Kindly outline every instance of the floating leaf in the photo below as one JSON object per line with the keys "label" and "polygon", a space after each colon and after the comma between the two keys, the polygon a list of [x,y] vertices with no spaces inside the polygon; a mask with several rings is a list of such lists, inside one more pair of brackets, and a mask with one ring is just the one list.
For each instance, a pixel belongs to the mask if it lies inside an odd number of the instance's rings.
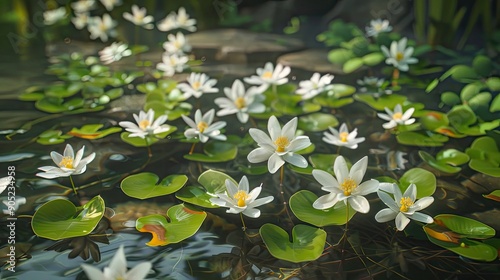
{"label": "floating leaf", "polygon": [[271,224],[264,224],[259,231],[263,241],[271,254],[276,258],[296,263],[315,260],[319,258],[323,251],[326,239],[326,232],[321,229],[315,228],[305,225],[296,225],[292,230],[292,240],[290,243],[290,238],[287,232],[275,225]]}
{"label": "floating leaf", "polygon": [[365,103],[374,109],[378,111],[383,111],[386,107],[392,110],[397,104],[401,104],[408,100],[406,96],[395,94],[387,95],[383,95],[377,99],[373,94],[367,93],[364,94],[355,94],[353,98],[364,103]]}
{"label": "floating leaf", "polygon": [[423,127],[424,128],[432,131],[438,128],[443,126],[447,126],[449,123],[449,121],[446,114],[440,112],[434,111],[427,111],[421,116],[419,120]]}
{"label": "floating leaf", "polygon": [[425,92],[429,93],[430,92],[439,84],[439,79],[435,78],[437,79],[435,79],[429,83],[430,84],[426,87]]}
{"label": "floating leaf", "polygon": [[456,166],[467,163],[469,160],[469,156],[462,152],[455,149],[445,149],[447,150],[442,150],[436,155],[436,159],[429,154],[424,151],[419,151],[420,156],[426,163],[435,168],[443,172],[453,174],[461,171],[461,168]]}
{"label": "floating leaf", "polygon": [[69,135],[63,135],[61,130],[47,130],[38,136],[37,141],[37,143],[44,145],[50,145],[59,144],[65,142],[65,140],[70,138],[73,136]]}
{"label": "floating leaf", "polygon": [[99,139],[111,134],[119,132],[122,130],[120,127],[113,127],[99,131],[104,125],[102,124],[87,124],[79,128],[74,128],[69,132],[66,134],[76,137],[86,139]]}
{"label": "floating leaf", "polygon": [[[329,209],[321,210],[316,209],[312,206],[315,200],[319,197],[309,190],[301,190],[290,197],[290,207],[295,216],[300,220],[304,222],[309,223],[318,227],[321,227],[333,225],[342,225],[346,223],[347,215],[347,206],[343,203],[339,203]],[[349,206],[349,220],[355,215],[356,211]]]}
{"label": "floating leaf", "polygon": [[164,246],[169,244],[178,243],[194,235],[199,229],[207,215],[205,211],[198,211],[192,210],[181,204],[170,207],[167,212],[170,222],[168,222],[164,215],[150,215],[139,218],[136,222],[136,229],[141,232],[148,232],[152,234],[152,239],[145,245],[152,246]]}
{"label": "floating leaf", "polygon": [[495,230],[487,225],[476,220],[456,215],[450,214],[441,214],[434,217],[434,223],[447,228],[459,234],[469,238],[478,239],[485,239],[490,238],[495,236]]}
{"label": "floating leaf", "polygon": [[500,202],[500,190],[494,190],[496,191],[492,191],[490,194],[484,195],[483,196],[483,197],[499,202]]}
{"label": "floating leaf", "polygon": [[476,73],[484,77],[485,77],[489,76],[491,72],[494,68],[494,66],[491,60],[487,56],[481,55],[479,55],[474,58],[472,65],[472,67]]}
{"label": "floating leaf", "polygon": [[482,137],[473,141],[470,147],[465,152],[470,156],[469,167],[474,170],[494,177],[500,177],[500,154],[496,143],[494,139],[490,137]]}
{"label": "floating leaf", "polygon": [[366,55],[362,57],[363,62],[365,65],[372,66],[378,65],[380,63],[385,60],[386,57],[380,52],[375,52]]}
{"label": "floating leaf", "polygon": [[299,117],[298,124],[298,128],[307,131],[313,131],[313,132],[326,130],[329,127],[333,127],[337,126],[339,122],[334,116],[330,114],[320,113],[314,113],[309,115]]}
{"label": "floating leaf", "polygon": [[417,198],[420,198],[433,195],[436,189],[436,179],[435,175],[428,171],[420,168],[412,168],[404,173],[400,180],[399,179],[400,184],[399,185],[403,194],[410,184],[415,184],[417,191]]}
{"label": "floating leaf", "polygon": [[453,79],[460,82],[469,82],[474,81],[480,78],[471,67],[464,65],[455,65],[449,70]]}
{"label": "floating leaf", "polygon": [[32,227],[33,231],[37,236],[53,240],[57,240],[81,236],[85,236],[91,233],[104,215],[105,207],[104,201],[100,196],[96,196],[84,205],[80,207],[76,207],[73,203],[65,199],[55,199],[44,204],[34,213],[32,220]]}
{"label": "floating leaf", "polygon": [[155,134],[154,136],[155,137],[147,135],[144,139],[139,137],[130,137],[131,132],[122,132],[120,136],[123,141],[127,143],[136,147],[146,147],[151,145],[166,137],[177,130],[178,129],[174,126],[168,126],[168,130],[164,132],[159,134]]}
{"label": "floating leaf", "polygon": [[496,96],[493,100],[490,107],[489,111],[493,113],[494,112],[500,111],[500,94]]}
{"label": "floating leaf", "polygon": [[401,144],[408,145],[424,147],[430,147],[441,146],[449,139],[446,136],[438,134],[433,134],[430,136],[420,133],[409,131],[405,131],[400,133],[396,137],[397,141]]}
{"label": "floating leaf", "polygon": [[346,61],[343,65],[343,71],[346,73],[351,73],[362,67],[364,62],[362,58],[355,57]]}
{"label": "floating leaf", "polygon": [[144,199],[166,195],[173,193],[177,191],[183,187],[186,183],[188,179],[186,175],[177,175],[173,174],[166,177],[157,185],[159,178],[156,174],[147,172],[131,175],[122,180],[121,184],[121,188],[124,193],[129,196],[140,199]]}
{"label": "floating leaf", "polygon": [[336,154],[314,154],[309,157],[309,161],[310,161],[312,166],[316,169],[320,169],[330,173],[333,174],[333,165],[335,161],[335,159],[340,155]]}
{"label": "floating leaf", "polygon": [[354,57],[354,54],[349,50],[341,48],[337,49],[335,49],[330,51],[328,54],[328,59],[331,63],[336,64],[343,65],[345,62]]}
{"label": "floating leaf", "polygon": [[452,92],[445,92],[441,94],[441,101],[445,104],[449,106],[453,106],[461,103],[461,99],[460,98],[456,93]]}
{"label": "floating leaf", "polygon": [[184,155],[184,158],[189,160],[203,162],[224,162],[229,161],[235,159],[238,151],[238,149],[236,145],[230,143],[218,141],[211,141],[203,145],[203,149],[205,154],[196,153]]}
{"label": "floating leaf", "polygon": [[491,77],[485,80],[487,81],[485,82],[488,88],[492,91],[500,91],[500,77]]}

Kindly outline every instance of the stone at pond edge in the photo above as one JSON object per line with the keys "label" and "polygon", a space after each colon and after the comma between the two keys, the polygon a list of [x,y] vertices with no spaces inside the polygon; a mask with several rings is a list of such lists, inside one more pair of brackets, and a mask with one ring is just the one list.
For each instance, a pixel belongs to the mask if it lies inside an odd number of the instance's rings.
{"label": "stone at pond edge", "polygon": [[333,64],[328,60],[328,49],[310,49],[302,51],[283,55],[278,58],[278,63],[295,68],[313,72],[328,73],[345,75],[342,69],[342,66]]}
{"label": "stone at pond edge", "polygon": [[193,33],[186,36],[189,43],[192,47],[192,51],[198,58],[205,57],[207,61],[213,60],[237,63],[242,63],[253,62],[251,63],[272,61],[276,60],[278,56],[282,54],[299,50],[304,48],[303,42],[288,36],[274,34],[258,33],[246,30],[232,29],[217,29],[215,30],[210,30]]}

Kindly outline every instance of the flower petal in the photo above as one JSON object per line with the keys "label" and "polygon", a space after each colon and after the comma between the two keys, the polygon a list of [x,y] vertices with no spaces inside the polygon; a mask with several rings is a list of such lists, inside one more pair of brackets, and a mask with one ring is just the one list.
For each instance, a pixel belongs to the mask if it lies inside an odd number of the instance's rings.
{"label": "flower petal", "polygon": [[427,223],[433,223],[434,221],[432,217],[428,215],[422,213],[416,212],[413,215],[409,216],[412,219],[420,222]]}
{"label": "flower petal", "polygon": [[403,213],[399,212],[396,217],[395,222],[396,226],[399,231],[403,231],[406,226],[407,226],[410,221]]}
{"label": "flower petal", "polygon": [[313,207],[316,209],[321,209],[319,210],[327,209],[332,207],[338,202],[338,198],[337,194],[331,193],[329,194],[327,194],[320,197],[313,203]]}
{"label": "flower petal", "polygon": [[356,211],[362,213],[368,213],[370,209],[370,206],[368,201],[365,197],[361,196],[352,196],[348,198],[348,202],[351,207]]}
{"label": "flower petal", "polygon": [[386,208],[381,210],[375,215],[375,220],[380,223],[387,222],[395,219],[397,215],[400,212],[395,212],[391,209],[390,208]]}
{"label": "flower petal", "polygon": [[283,160],[295,166],[302,168],[306,168],[308,165],[308,163],[306,159],[301,155],[297,154],[288,153],[282,156]]}
{"label": "flower petal", "polygon": [[274,153],[269,157],[268,164],[268,169],[271,174],[274,174],[285,162],[280,156],[275,153]]}
{"label": "flower petal", "polygon": [[253,150],[248,154],[247,158],[249,162],[254,163],[259,163],[268,160],[274,153],[274,151],[271,151],[268,149],[260,147]]}

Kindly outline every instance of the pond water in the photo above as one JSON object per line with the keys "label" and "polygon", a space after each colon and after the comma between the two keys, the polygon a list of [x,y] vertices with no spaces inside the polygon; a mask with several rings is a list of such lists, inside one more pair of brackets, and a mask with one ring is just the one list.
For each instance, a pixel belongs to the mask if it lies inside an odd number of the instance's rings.
{"label": "pond water", "polygon": [[[422,73],[401,71],[399,81],[391,65],[363,66],[345,73],[339,65],[331,65],[326,49],[308,49],[296,38],[229,29],[197,31],[186,38],[192,45],[190,67],[170,77],[157,70],[163,51],[153,42],[146,53],[134,46],[132,55],[103,67],[97,52],[106,45],[69,40],[47,44],[44,53],[5,57],[1,64],[3,90],[0,94],[0,178],[13,175],[15,187],[2,194],[6,210],[1,213],[1,279],[89,279],[80,266],[87,263],[101,270],[108,266],[123,244],[128,270],[146,261],[152,263],[145,279],[422,279],[491,279],[500,276],[498,228],[498,164],[498,109],[486,110],[469,99],[451,105],[436,92],[426,93],[429,83],[454,65],[471,63],[476,56],[469,52],[467,58],[439,51],[422,51],[417,68]],[[229,92],[234,82],[256,74],[268,62],[291,66],[288,82],[260,91],[265,111],[251,114],[248,122],[240,123],[235,115],[215,116],[215,120],[228,122],[221,132],[228,140],[209,139],[206,143],[186,138],[184,131],[190,127],[181,115],[194,118],[195,111],[220,110],[214,100]],[[290,160],[271,174],[266,161],[251,164],[249,155],[258,146],[258,139],[250,132],[260,128],[266,135],[275,115],[281,126],[298,116],[298,136],[307,136],[312,145],[290,153],[303,155],[307,167]],[[418,198],[433,197],[433,202],[419,210],[431,219],[427,223],[413,220],[399,232],[393,219],[379,224],[375,217],[385,206],[378,181],[392,191],[392,183],[404,191],[414,182]],[[348,168],[359,168],[358,161],[366,156],[367,162],[362,182],[376,178],[378,194],[375,189],[366,195],[369,213],[360,213],[342,201],[320,210],[312,203],[329,192],[325,184],[339,185],[345,197],[362,187],[358,181],[350,190],[345,183],[361,174],[350,174],[348,179],[340,181],[339,156],[346,159]],[[272,202],[261,205],[258,217],[228,213],[212,199],[225,190],[232,178],[237,186],[244,175],[248,178],[250,190],[262,185],[259,198],[274,197]],[[85,146],[84,157],[96,153],[84,172],[67,177],[44,178],[38,175],[40,167],[54,165],[50,152],[62,153],[68,143],[76,152]],[[169,131],[143,140],[126,135],[119,122],[134,121],[132,115],[153,108],[156,118],[167,113]],[[176,97],[176,86],[186,82],[190,72],[204,73],[217,81],[218,92],[184,98]],[[366,139],[355,149],[334,146],[324,141],[324,133],[330,127],[339,128],[342,123]],[[315,72],[334,74],[332,85],[310,99],[302,98],[295,93],[301,81],[309,80]],[[392,109],[398,104],[404,108],[399,117],[389,117],[400,122],[405,112],[414,108],[415,124],[402,124],[384,129],[386,121],[376,115]],[[491,92],[489,101],[498,96],[498,63],[489,61],[493,69],[481,78],[482,90]],[[443,92],[463,92],[463,85],[444,77],[437,88]],[[366,90],[358,83],[366,76],[377,76],[389,81]],[[279,157],[295,136],[295,131],[283,145],[274,137],[271,142]],[[318,179],[318,170],[329,172],[340,182]],[[396,213],[409,212],[401,200],[396,200]],[[8,210],[8,201],[14,195],[19,208]],[[247,206],[238,194],[232,194],[239,208]],[[416,205],[414,196],[407,206]],[[456,107],[470,105],[475,110]],[[345,200],[360,203],[365,200]]]}

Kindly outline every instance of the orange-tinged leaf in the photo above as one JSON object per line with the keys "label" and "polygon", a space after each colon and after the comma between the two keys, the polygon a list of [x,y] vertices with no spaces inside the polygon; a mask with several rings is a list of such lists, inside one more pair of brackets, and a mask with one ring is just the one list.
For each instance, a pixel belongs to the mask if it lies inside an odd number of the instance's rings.
{"label": "orange-tinged leaf", "polygon": [[490,193],[491,194],[483,195],[483,197],[499,202],[500,202],[500,190],[496,190]]}
{"label": "orange-tinged leaf", "polygon": [[101,133],[99,133],[85,134],[72,131],[71,131],[66,134],[76,137],[86,139],[91,139],[89,140],[95,139],[103,134]]}
{"label": "orange-tinged leaf", "polygon": [[159,225],[155,225],[147,224],[149,225],[145,225],[138,231],[143,232],[148,232],[152,234],[152,240],[147,243],[145,243],[149,246],[164,246],[170,243],[166,240],[166,230],[163,226]]}
{"label": "orange-tinged leaf", "polygon": [[451,231],[445,227],[439,226],[441,225],[437,225],[435,226],[426,226],[424,227],[424,231],[430,236],[436,239],[441,241],[454,243],[456,244],[460,244],[460,239],[463,237],[459,234]]}

